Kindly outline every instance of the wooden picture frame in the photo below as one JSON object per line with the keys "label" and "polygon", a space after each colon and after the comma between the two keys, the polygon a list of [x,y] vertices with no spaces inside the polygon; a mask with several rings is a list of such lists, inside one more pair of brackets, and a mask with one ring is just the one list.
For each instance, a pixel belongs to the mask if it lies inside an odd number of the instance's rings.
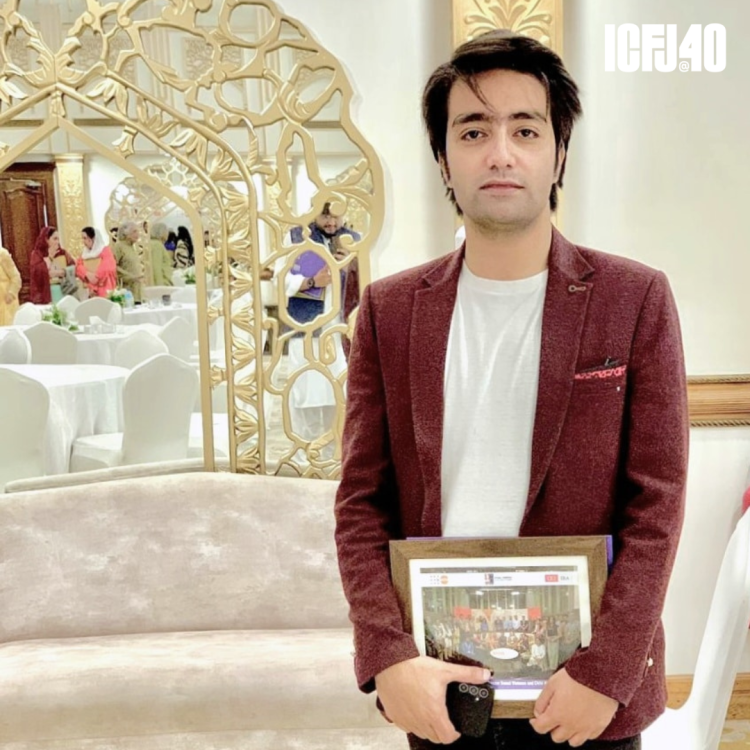
{"label": "wooden picture frame", "polygon": [[[406,630],[413,634],[420,653],[451,661],[483,664],[495,671],[491,681],[496,692],[492,718],[529,718],[533,716],[533,706],[547,679],[563,663],[550,664],[552,637],[545,644],[540,637],[537,645],[545,645],[544,657],[506,647],[491,647],[493,643],[524,643],[532,623],[537,629],[553,615],[566,618],[568,635],[573,636],[577,624],[579,637],[575,642],[566,640],[565,659],[580,645],[588,645],[604,592],[611,554],[611,536],[582,536],[578,537],[533,537],[481,539],[417,539],[390,541],[391,574]],[[517,602],[550,600],[554,590],[557,600],[579,604],[567,613],[549,611],[545,616],[544,606],[507,606],[508,589]],[[480,596],[497,601],[502,592],[506,603],[503,608],[456,606],[456,600],[469,601]],[[445,650],[439,640],[446,629],[455,635],[445,637]],[[487,627],[483,630],[473,630],[480,623],[483,618]],[[497,625],[499,618],[512,618],[503,622],[502,630]],[[557,659],[564,653],[557,642]]]}

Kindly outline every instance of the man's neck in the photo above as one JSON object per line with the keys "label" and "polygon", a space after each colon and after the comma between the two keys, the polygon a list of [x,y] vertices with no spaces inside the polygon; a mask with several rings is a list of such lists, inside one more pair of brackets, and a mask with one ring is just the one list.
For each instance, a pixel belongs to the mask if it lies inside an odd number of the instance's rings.
{"label": "man's neck", "polygon": [[540,273],[547,268],[552,236],[552,226],[550,221],[546,218],[520,230],[488,234],[483,232],[469,221],[466,222],[466,250],[465,261],[469,269],[473,274],[482,278],[511,281],[530,277]]}

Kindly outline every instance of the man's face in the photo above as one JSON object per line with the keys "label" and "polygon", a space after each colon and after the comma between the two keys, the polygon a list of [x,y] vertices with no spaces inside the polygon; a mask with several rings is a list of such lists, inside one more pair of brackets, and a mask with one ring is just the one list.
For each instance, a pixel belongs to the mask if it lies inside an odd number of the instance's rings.
{"label": "man's face", "polygon": [[329,214],[320,214],[316,219],[316,223],[318,227],[328,234],[331,235],[335,234],[341,227],[343,223],[343,218]]}
{"label": "man's face", "polygon": [[552,185],[557,182],[563,155],[562,150],[557,165],[555,140],[543,85],[532,76],[511,71],[499,70],[481,74],[475,81],[487,103],[482,102],[463,81],[457,81],[451,91],[448,104],[448,124],[446,144],[446,164],[442,165],[446,183],[453,191],[467,223],[472,223],[485,233],[513,231],[527,227],[542,215],[549,217],[549,197]]}

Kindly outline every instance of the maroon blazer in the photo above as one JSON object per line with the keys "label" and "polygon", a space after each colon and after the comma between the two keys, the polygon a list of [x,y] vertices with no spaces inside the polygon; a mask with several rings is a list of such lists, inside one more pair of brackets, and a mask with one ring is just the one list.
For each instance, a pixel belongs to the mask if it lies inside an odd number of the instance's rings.
{"label": "maroon blazer", "polygon": [[[665,275],[634,261],[576,246],[553,230],[543,317],[539,386],[533,437],[530,485],[520,536],[613,534],[615,558],[589,648],[579,650],[566,664],[567,672],[577,681],[617,700],[621,706],[601,739],[618,739],[638,734],[665,709],[664,638],[660,617],[682,523],[688,446],[686,383],[678,316]],[[418,655],[412,636],[405,632],[390,578],[387,547],[390,539],[441,535],[441,449],[443,418],[443,378],[448,336],[464,249],[370,285],[363,295],[350,359],[342,477],[336,500],[336,535],[341,573],[355,635],[355,671],[362,690],[374,689],[374,676],[393,664]]]}

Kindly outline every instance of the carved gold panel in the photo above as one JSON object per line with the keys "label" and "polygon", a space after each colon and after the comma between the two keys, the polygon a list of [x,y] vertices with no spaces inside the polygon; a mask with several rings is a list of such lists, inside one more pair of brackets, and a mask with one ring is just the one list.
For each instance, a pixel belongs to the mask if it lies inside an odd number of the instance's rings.
{"label": "carved gold panel", "polygon": [[77,256],[80,243],[79,238],[82,227],[89,225],[87,207],[87,188],[83,173],[84,157],[79,154],[65,154],[56,157],[56,162],[58,179],[60,216],[60,233],[63,247],[70,247],[73,254]]}
{"label": "carved gold panel", "polygon": [[453,0],[453,36],[454,48],[480,34],[493,29],[502,28],[509,29],[537,40],[550,47],[558,53],[562,55],[563,29],[563,0]]}

